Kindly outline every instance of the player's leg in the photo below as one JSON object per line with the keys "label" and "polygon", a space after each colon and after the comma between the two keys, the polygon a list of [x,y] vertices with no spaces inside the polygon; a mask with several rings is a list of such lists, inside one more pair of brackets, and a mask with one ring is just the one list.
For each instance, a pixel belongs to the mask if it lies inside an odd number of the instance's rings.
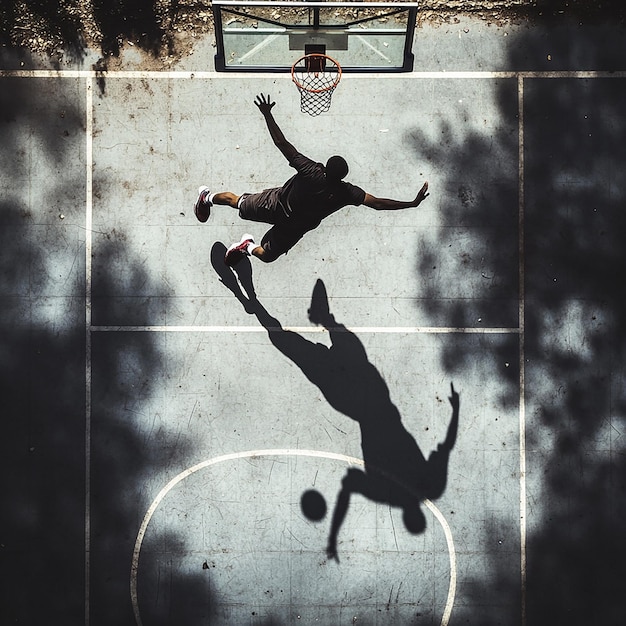
{"label": "player's leg", "polygon": [[212,204],[223,205],[229,206],[233,208],[238,208],[238,203],[241,196],[236,195],[231,192],[219,192],[214,194],[210,194],[208,198]]}
{"label": "player's leg", "polygon": [[194,208],[194,212],[198,220],[203,223],[207,221],[210,215],[210,209],[214,204],[231,206],[233,208],[238,208],[240,197],[230,192],[225,192],[211,193],[207,186],[201,186],[198,191],[198,196]]}
{"label": "player's leg", "polygon": [[[303,234],[299,234],[292,242],[288,240],[284,241],[284,225],[279,226],[275,223],[284,218],[278,199],[279,188],[265,190],[258,194],[243,194],[238,202],[239,217],[246,220],[274,224],[273,228],[268,231],[259,245],[255,243],[251,235],[245,234],[241,240],[228,248],[225,258],[226,264],[232,266],[246,256],[253,256],[267,263],[274,261],[283,253],[287,251]],[[277,236],[280,241],[274,241]]]}
{"label": "player's leg", "polygon": [[302,238],[305,233],[302,229],[293,227],[288,222],[273,226],[263,237],[261,241],[261,245],[251,251],[251,254],[260,260],[266,263],[271,263],[290,250]]}
{"label": "player's leg", "polygon": [[257,245],[251,235],[246,234],[242,238],[240,242],[234,244],[228,249],[225,258],[226,265],[233,265],[246,256],[252,256],[266,263],[270,263],[279,258],[282,254],[286,254],[305,234],[301,229],[292,227],[284,223],[282,224],[274,225],[262,238],[260,245]]}

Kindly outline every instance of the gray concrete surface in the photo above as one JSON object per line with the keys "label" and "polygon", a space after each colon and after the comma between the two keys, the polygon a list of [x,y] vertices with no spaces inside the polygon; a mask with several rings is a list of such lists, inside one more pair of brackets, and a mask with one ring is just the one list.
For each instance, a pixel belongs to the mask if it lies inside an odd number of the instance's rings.
{"label": "gray concrete surface", "polygon": [[[123,71],[96,77],[89,62],[55,69],[45,62],[4,55],[1,78],[2,380],[5,407],[2,562],[6,577],[2,623],[177,624],[617,624],[626,606],[616,591],[624,584],[624,426],[624,158],[626,71],[623,30],[580,26],[499,28],[471,21],[417,31],[414,74],[344,76],[329,113],[315,119],[300,113],[297,92],[287,75],[218,75],[212,72],[212,41],[203,41],[168,73],[141,72],[135,51],[125,53]],[[375,195],[409,199],[427,179],[431,195],[419,208],[386,214],[352,206],[331,217],[274,265],[251,264],[258,301],[285,331],[269,333],[223,283],[211,263],[216,244],[228,245],[247,230],[260,239],[265,227],[243,222],[227,207],[217,207],[207,224],[197,223],[192,208],[199,183],[240,193],[282,184],[291,171],[273,145],[252,99],[261,91],[276,99],[275,116],[288,139],[313,159],[341,152],[351,165],[349,180]],[[447,435],[451,381],[460,394],[459,428],[442,496],[422,503],[427,529],[415,536],[405,530],[400,509],[355,494],[338,537],[339,563],[325,558],[331,518],[346,470],[362,467],[363,445],[392,444],[359,429],[358,412],[393,405],[425,458]],[[346,326],[341,342],[306,317],[316,280],[323,280],[336,322]],[[321,522],[308,520],[299,499],[308,488],[321,492],[329,509]],[[320,367],[336,373],[324,385],[314,380]]]}

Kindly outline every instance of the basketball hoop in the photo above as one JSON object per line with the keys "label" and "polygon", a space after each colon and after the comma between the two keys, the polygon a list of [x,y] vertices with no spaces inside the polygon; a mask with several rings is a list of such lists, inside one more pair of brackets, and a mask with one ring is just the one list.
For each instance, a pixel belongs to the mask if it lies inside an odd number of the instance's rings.
{"label": "basketball hoop", "polygon": [[318,115],[329,110],[333,92],[340,82],[342,72],[339,63],[327,55],[313,52],[302,57],[295,62],[292,67],[292,79],[300,92],[301,98],[301,111],[313,116]]}

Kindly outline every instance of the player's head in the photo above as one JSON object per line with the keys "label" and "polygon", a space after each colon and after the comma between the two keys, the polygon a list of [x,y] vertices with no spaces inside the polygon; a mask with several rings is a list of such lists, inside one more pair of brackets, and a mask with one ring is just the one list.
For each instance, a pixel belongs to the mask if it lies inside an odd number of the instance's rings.
{"label": "player's head", "polygon": [[414,502],[404,507],[403,512],[403,521],[407,531],[413,534],[418,534],[423,532],[426,527],[426,521],[422,510],[418,502]]}
{"label": "player's head", "polygon": [[347,163],[343,157],[336,155],[329,158],[326,164],[326,177],[332,182],[339,182],[348,174],[348,167]]}

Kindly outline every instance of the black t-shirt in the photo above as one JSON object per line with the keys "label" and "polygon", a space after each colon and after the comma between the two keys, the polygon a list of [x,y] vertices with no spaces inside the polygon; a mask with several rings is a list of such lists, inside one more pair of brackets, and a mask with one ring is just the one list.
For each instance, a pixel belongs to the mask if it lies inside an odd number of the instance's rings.
{"label": "black t-shirt", "polygon": [[279,193],[279,200],[287,217],[313,225],[317,225],[324,218],[347,205],[361,205],[365,198],[365,191],[359,187],[343,181],[331,184],[327,180],[325,174],[325,167],[320,163],[315,162],[298,152],[290,161],[290,165],[296,169],[298,173],[285,183]]}

